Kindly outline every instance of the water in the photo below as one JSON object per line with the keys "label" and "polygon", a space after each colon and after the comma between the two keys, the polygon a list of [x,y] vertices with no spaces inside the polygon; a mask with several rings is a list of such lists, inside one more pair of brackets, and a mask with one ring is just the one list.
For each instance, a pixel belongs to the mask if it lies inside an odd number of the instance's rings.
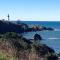
{"label": "water", "polygon": [[55,28],[60,29],[60,21],[24,21],[22,22],[30,25],[34,25],[32,24],[37,25],[35,24],[39,25],[43,25],[43,26]]}
{"label": "water", "polygon": [[41,36],[43,39],[41,42],[45,44],[54,49],[56,53],[59,53],[60,51],[60,22],[47,22],[47,21],[45,22],[41,22],[33,21],[34,22],[30,21],[31,22],[25,21],[25,23],[29,24],[33,24],[31,25],[36,24],[37,24],[48,27],[51,27],[55,29],[54,31],[42,31],[34,32],[30,32],[24,33],[24,37],[26,37],[27,39],[31,39],[35,36],[33,35],[37,33],[40,35],[41,35]]}

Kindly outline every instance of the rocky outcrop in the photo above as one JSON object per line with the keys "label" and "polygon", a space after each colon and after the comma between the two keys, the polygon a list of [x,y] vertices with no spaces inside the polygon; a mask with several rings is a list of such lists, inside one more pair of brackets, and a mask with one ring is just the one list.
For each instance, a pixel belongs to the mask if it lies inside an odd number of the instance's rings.
{"label": "rocky outcrop", "polygon": [[19,33],[23,33],[26,32],[26,31],[28,27],[28,25],[24,23],[22,23],[18,24],[7,21],[1,21],[0,19],[0,33],[13,32]]}
{"label": "rocky outcrop", "polygon": [[51,28],[43,27],[43,30],[47,30],[52,31],[55,29]]}
{"label": "rocky outcrop", "polygon": [[42,40],[42,38],[39,34],[35,34],[34,36],[34,40]]}
{"label": "rocky outcrop", "polygon": [[51,28],[48,28],[43,26],[39,26],[31,27],[30,29],[29,25],[25,24],[26,23],[15,24],[11,22],[5,21],[0,21],[0,33],[11,32],[21,33],[34,31],[38,31],[49,30],[51,31],[55,29]]}
{"label": "rocky outcrop", "polygon": [[45,31],[43,30],[53,31],[55,29],[51,28],[50,28],[42,26],[40,27],[29,27],[24,31],[26,32],[37,31]]}

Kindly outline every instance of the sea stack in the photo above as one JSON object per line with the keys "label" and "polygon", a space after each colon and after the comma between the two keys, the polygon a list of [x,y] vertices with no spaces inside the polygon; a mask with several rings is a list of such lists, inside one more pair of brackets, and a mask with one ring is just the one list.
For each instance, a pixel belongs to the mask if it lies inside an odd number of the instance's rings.
{"label": "sea stack", "polygon": [[35,34],[34,36],[34,40],[42,40],[42,38],[39,34]]}

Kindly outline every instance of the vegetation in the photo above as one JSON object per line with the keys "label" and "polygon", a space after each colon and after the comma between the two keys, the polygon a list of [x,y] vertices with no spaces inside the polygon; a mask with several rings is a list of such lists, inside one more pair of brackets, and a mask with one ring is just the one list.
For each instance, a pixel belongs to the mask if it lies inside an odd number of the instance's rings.
{"label": "vegetation", "polygon": [[3,53],[0,49],[0,60],[15,60],[17,59],[13,56],[6,53]]}
{"label": "vegetation", "polygon": [[18,24],[16,24],[9,22],[4,21],[0,21],[0,34],[1,32],[0,37],[0,60],[49,60],[51,57],[51,60],[57,60],[57,57],[54,50],[53,49],[49,47],[44,44],[42,44],[39,42],[43,39],[42,38],[40,35],[36,34],[34,35],[34,39],[32,41],[29,39],[24,38],[21,33],[33,31],[50,30],[48,29],[53,30],[50,28],[47,29],[46,27],[38,26],[34,26],[30,28],[27,24],[22,23]]}
{"label": "vegetation", "polygon": [[[0,60],[21,60],[22,59],[22,60],[29,60],[30,59],[30,60],[40,60],[40,59],[43,59],[43,60],[46,59],[47,60],[48,59],[48,57],[54,56],[54,58],[55,58],[56,55],[55,54],[54,50],[44,44],[41,44],[42,43],[38,44],[39,41],[41,40],[35,40],[34,38],[33,42],[29,40],[26,39],[26,38],[24,38],[21,34],[18,34],[13,32],[8,32],[4,34],[0,34]],[[36,37],[36,38],[38,38]],[[36,42],[36,41],[38,41]],[[35,36],[34,36],[35,37]],[[54,60],[54,59],[53,60]]]}

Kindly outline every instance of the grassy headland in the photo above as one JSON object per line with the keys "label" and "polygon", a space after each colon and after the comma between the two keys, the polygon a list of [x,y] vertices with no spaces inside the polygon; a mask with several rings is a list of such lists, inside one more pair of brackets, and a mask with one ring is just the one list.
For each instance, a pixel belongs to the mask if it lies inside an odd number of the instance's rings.
{"label": "grassy headland", "polygon": [[[31,31],[33,30],[29,30],[29,27],[25,24],[14,24],[10,22],[0,21],[0,29],[1,27],[0,32],[0,60],[57,60],[57,57],[54,50],[46,45],[44,44],[39,43],[41,39],[43,39],[37,34],[35,34],[34,39],[31,41],[29,38],[28,40],[21,35],[21,33],[29,31]],[[33,31],[35,31],[35,27],[34,30]],[[40,40],[38,39],[39,37],[40,39]]]}
{"label": "grassy headland", "polygon": [[37,41],[33,39],[33,42],[32,42],[29,40],[28,40],[21,35],[13,32],[7,32],[9,33],[1,34],[0,35],[0,53],[1,57],[0,55],[0,60],[2,59],[3,60],[18,60],[16,59],[21,60],[21,59],[24,60],[42,60],[40,59],[45,60],[46,59],[47,60],[49,56],[50,57],[54,57],[56,60],[57,56],[55,55],[55,51],[49,47],[44,44],[40,44],[42,43],[38,44],[38,39]]}

